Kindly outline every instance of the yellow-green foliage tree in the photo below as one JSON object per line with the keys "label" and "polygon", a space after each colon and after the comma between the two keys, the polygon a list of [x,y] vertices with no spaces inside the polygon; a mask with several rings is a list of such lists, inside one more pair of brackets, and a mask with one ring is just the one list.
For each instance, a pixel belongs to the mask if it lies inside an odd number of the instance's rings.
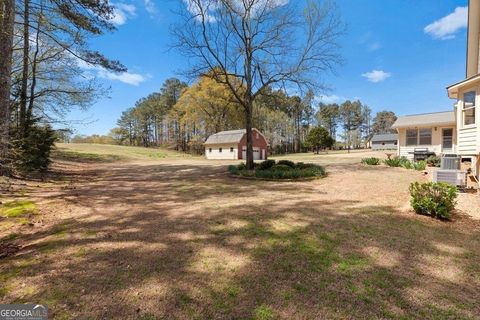
{"label": "yellow-green foliage tree", "polygon": [[241,107],[234,98],[230,90],[223,84],[221,84],[210,78],[205,76],[200,78],[198,82],[185,90],[180,97],[180,99],[172,110],[180,120],[181,124],[189,128],[193,136],[199,136],[206,137],[209,135],[220,131],[243,128],[243,115]]}

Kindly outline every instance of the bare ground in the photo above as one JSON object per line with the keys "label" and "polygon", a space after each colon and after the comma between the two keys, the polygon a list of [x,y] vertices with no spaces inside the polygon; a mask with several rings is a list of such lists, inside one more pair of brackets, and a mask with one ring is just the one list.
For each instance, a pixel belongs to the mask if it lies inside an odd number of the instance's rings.
{"label": "bare ground", "polygon": [[[79,164],[60,162],[55,167],[63,173],[48,183],[12,184],[5,196],[21,198],[27,195],[37,203],[40,213],[30,218],[30,224],[12,225],[9,219],[0,219],[0,236],[21,249],[11,256],[0,260],[0,303],[38,302],[48,304],[54,319],[211,319],[279,318],[288,319],[398,319],[475,319],[480,313],[480,223],[460,210],[452,222],[443,222],[413,214],[409,208],[408,184],[426,178],[416,171],[383,167],[368,167],[357,164],[362,154],[307,156],[306,162],[315,162],[327,165],[328,177],[310,182],[286,183],[232,179],[226,173],[226,162],[187,159]],[[461,195],[461,207],[478,200],[476,195]]]}

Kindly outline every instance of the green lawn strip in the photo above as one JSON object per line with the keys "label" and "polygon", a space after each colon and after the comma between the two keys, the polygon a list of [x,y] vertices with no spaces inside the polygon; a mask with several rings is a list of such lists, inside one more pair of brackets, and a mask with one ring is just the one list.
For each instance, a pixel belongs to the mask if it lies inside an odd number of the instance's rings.
{"label": "green lawn strip", "polygon": [[1,206],[0,211],[0,215],[7,218],[19,218],[23,216],[37,214],[37,208],[36,204],[32,201],[28,200],[15,200],[6,203]]}

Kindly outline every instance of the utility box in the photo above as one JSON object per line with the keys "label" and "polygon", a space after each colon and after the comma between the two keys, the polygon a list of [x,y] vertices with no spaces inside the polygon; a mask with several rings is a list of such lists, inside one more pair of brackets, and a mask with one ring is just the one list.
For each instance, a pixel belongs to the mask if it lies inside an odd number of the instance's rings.
{"label": "utility box", "polygon": [[461,157],[457,155],[453,154],[447,154],[441,157],[441,169],[444,170],[460,170],[461,168]]}
{"label": "utility box", "polygon": [[466,186],[467,182],[467,174],[465,171],[455,170],[448,170],[440,169],[433,172],[433,181],[436,182],[441,182],[450,184],[454,186],[459,186],[463,187]]}

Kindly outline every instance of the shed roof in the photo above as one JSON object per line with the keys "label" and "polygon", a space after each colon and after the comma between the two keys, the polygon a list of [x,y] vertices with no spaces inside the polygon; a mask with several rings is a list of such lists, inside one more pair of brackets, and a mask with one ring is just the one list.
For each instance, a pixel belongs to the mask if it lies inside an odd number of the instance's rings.
{"label": "shed roof", "polygon": [[454,111],[449,111],[445,112],[429,113],[422,114],[402,116],[398,118],[396,122],[393,124],[392,128],[412,127],[425,126],[453,125],[456,124],[455,115]]}
{"label": "shed roof", "polygon": [[242,138],[246,133],[246,129],[243,129],[239,130],[235,130],[225,131],[219,132],[208,137],[207,141],[205,143],[206,145],[211,144],[235,143],[239,143]]}
{"label": "shed roof", "polygon": [[378,135],[374,135],[371,140],[372,142],[387,141],[397,141],[398,139],[398,134],[376,134]]}

